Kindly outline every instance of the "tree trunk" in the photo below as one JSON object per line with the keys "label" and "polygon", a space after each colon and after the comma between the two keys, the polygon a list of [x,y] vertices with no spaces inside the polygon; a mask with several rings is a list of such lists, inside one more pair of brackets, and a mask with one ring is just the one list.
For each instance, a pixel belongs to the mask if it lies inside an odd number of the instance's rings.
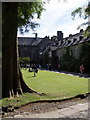
{"label": "tree trunk", "polygon": [[18,13],[18,3],[10,2],[9,3],[5,2],[3,3],[2,4],[2,22],[3,20],[2,27],[2,49],[3,47],[2,52],[3,55],[2,60],[2,97],[13,97],[14,95],[18,95],[18,93],[21,94],[24,92],[36,92],[34,91],[29,88],[28,87],[23,80],[21,72],[19,66],[18,60],[18,56],[17,39],[17,33],[18,21],[17,17]]}

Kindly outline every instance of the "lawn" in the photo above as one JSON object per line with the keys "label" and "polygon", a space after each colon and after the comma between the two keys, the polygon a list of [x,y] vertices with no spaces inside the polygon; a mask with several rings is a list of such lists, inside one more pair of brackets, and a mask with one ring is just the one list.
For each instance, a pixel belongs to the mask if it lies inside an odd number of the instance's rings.
{"label": "lawn", "polygon": [[28,70],[22,70],[23,76],[25,81],[29,87],[37,91],[38,92],[47,94],[48,97],[54,99],[61,99],[63,98],[75,96],[75,95],[80,94],[87,93],[88,91],[88,79],[84,78],[76,77],[78,76],[73,76],[65,74],[52,72],[51,71],[47,71],[39,70],[39,71],[36,77],[33,77],[33,73],[28,72]]}
{"label": "lawn", "polygon": [[47,95],[41,96],[40,96],[34,93],[35,94],[29,93],[25,93],[19,97],[15,97],[14,99],[5,98],[1,100],[0,99],[0,104],[1,104],[0,106],[7,106],[10,105],[14,107],[16,106],[20,106],[26,104],[30,102],[41,100],[52,100],[69,98],[77,95],[80,94],[88,93],[88,79],[86,78],[81,78],[76,76],[66,75],[68,74],[57,73],[49,71],[38,70],[40,71],[38,73],[35,78],[33,72],[28,72],[28,68],[27,70],[22,69],[23,76],[26,83],[29,87],[36,91],[41,93],[45,93]]}

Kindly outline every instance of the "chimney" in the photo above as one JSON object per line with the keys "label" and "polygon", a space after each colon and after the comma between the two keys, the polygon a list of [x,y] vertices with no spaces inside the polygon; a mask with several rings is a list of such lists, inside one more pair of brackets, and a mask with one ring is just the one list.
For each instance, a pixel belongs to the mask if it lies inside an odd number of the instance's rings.
{"label": "chimney", "polygon": [[35,37],[37,40],[37,33],[35,33]]}
{"label": "chimney", "polygon": [[83,32],[83,29],[80,29],[80,33]]}
{"label": "chimney", "polygon": [[71,35],[73,34],[69,34],[69,37],[73,36]]}
{"label": "chimney", "polygon": [[62,31],[57,31],[57,41],[62,41],[63,39],[63,35]]}

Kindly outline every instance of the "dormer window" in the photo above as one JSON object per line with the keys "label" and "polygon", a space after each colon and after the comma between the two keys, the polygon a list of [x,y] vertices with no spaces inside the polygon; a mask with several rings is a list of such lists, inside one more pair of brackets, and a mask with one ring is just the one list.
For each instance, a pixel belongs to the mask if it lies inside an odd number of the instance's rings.
{"label": "dormer window", "polygon": [[82,40],[83,38],[83,36],[79,36],[79,40]]}
{"label": "dormer window", "polygon": [[68,44],[72,41],[68,40]]}
{"label": "dormer window", "polygon": [[74,37],[73,42],[76,42],[77,39],[75,38]]}
{"label": "dormer window", "polygon": [[63,44],[63,41],[61,41],[61,44]]}
{"label": "dormer window", "polygon": [[50,52],[51,48],[51,47],[49,47],[48,49]]}
{"label": "dormer window", "polygon": [[58,42],[55,44],[58,45]]}

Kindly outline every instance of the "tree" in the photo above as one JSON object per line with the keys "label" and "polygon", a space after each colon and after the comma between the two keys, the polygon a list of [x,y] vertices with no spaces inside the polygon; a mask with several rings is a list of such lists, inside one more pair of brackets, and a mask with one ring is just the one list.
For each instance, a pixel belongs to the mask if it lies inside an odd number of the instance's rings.
{"label": "tree", "polygon": [[[36,92],[28,87],[25,83],[22,76],[20,69],[18,57],[17,39],[17,29],[19,26],[19,28],[21,32],[28,31],[28,29],[29,27],[33,29],[38,24],[33,22],[34,14],[36,14],[38,19],[39,17],[40,19],[41,13],[44,9],[43,7],[43,3],[41,2],[33,2],[27,3],[7,2],[3,2],[2,5],[2,49],[3,47],[2,52],[3,55],[2,60],[2,93],[2,97],[13,97],[11,96],[22,94],[24,92]],[[24,29],[23,30],[23,25],[26,28]]]}
{"label": "tree", "polygon": [[28,57],[20,58],[19,56],[19,63],[25,66],[28,64],[30,64],[30,58]]}
{"label": "tree", "polygon": [[90,36],[90,2],[88,2],[88,4],[78,8],[71,13],[71,14],[73,18],[73,20],[76,16],[78,14],[80,18],[83,17],[81,18],[88,19],[88,21],[83,23],[79,26],[78,27],[79,30],[82,26],[86,26],[86,30],[84,32],[86,36]]}

